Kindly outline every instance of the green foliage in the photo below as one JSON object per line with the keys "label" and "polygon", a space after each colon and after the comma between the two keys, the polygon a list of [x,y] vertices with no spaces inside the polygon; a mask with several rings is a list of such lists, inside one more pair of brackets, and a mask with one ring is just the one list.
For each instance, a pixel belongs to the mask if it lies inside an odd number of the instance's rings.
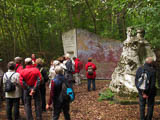
{"label": "green foliage", "polygon": [[104,92],[100,93],[100,95],[98,99],[98,101],[107,100],[113,100],[114,94],[110,89],[106,89]]}
{"label": "green foliage", "polygon": [[48,1],[40,0],[37,1],[33,0],[0,0],[0,42],[1,46],[0,57],[7,61],[11,59],[15,56],[28,56],[33,52],[42,56],[46,59],[47,55],[49,57],[47,59],[56,58],[59,56],[63,55],[63,50],[61,37],[62,33],[70,29],[75,28],[79,28],[86,29],[90,31],[98,34],[103,37],[120,40],[122,41],[126,39],[126,28],[130,26],[135,26],[142,27],[146,30],[146,34],[145,38],[152,44],[153,48],[160,48],[160,20],[160,1],[158,0],[100,0],[46,0]]}

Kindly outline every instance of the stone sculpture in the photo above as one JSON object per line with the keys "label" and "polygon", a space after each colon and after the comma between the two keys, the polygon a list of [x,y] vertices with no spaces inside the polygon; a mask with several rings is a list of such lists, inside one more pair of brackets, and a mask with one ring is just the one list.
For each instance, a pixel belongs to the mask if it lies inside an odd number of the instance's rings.
{"label": "stone sculpture", "polygon": [[137,90],[135,86],[135,77],[136,71],[138,67],[144,64],[146,56],[147,57],[154,57],[152,58],[156,59],[155,53],[153,51],[150,46],[149,42],[144,39],[145,32],[143,29],[139,29],[137,30],[137,34],[135,37],[133,34],[134,29],[133,27],[129,27],[128,29],[127,27],[127,38],[123,43],[123,50],[121,54],[120,60],[112,75],[112,80],[110,83],[109,87],[113,92],[117,92],[117,93],[121,92],[127,94],[137,92]]}

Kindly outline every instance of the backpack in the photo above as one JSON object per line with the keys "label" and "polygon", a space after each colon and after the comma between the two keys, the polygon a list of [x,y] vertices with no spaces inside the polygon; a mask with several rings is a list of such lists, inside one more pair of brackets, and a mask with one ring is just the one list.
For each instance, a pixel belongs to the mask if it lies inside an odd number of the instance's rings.
{"label": "backpack", "polygon": [[144,90],[144,91],[149,89],[149,82],[150,80],[149,75],[147,70],[143,68],[142,74],[141,75],[139,79],[138,78],[138,82],[137,86],[140,90]]}
{"label": "backpack", "polygon": [[66,80],[65,79],[62,83],[62,89],[60,94],[61,98],[62,99],[66,101],[73,102],[75,98],[75,94],[72,88],[70,87],[69,86]]}
{"label": "backpack", "polygon": [[81,70],[83,67],[83,63],[79,61],[78,64],[78,70]]}
{"label": "backpack", "polygon": [[7,79],[5,83],[5,92],[10,92],[15,91],[16,87],[14,83],[11,82],[11,79],[14,74],[16,73],[14,72],[8,79],[8,77],[5,73],[5,75]]}
{"label": "backpack", "polygon": [[93,70],[92,66],[88,66],[88,72],[87,70],[88,74],[89,75],[93,75]]}
{"label": "backpack", "polygon": [[65,63],[67,70],[65,71],[71,72],[75,72],[75,67],[72,61],[73,60],[69,60]]}

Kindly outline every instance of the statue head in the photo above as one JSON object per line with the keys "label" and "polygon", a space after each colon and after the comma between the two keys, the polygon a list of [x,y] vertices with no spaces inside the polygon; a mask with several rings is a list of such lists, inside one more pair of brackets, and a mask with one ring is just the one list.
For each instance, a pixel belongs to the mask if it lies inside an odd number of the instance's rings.
{"label": "statue head", "polygon": [[144,38],[145,32],[145,30],[143,29],[137,29],[137,38],[141,39]]}
{"label": "statue head", "polygon": [[126,34],[127,32],[127,37],[132,37],[132,35],[133,27],[128,27],[127,30]]}

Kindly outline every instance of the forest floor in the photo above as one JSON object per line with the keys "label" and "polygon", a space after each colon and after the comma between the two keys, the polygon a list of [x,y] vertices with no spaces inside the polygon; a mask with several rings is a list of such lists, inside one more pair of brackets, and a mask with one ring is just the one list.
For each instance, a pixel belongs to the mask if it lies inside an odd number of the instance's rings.
{"label": "forest floor", "polygon": [[[139,118],[139,106],[138,104],[130,105],[125,105],[115,104],[109,101],[102,101],[100,102],[97,100],[99,96],[99,92],[105,87],[106,87],[106,84],[109,84],[109,81],[96,81],[96,86],[97,90],[95,91],[88,92],[86,88],[87,88],[87,84],[88,83],[84,82],[79,86],[74,86],[76,97],[76,98],[72,104],[71,102],[70,111],[71,119],[74,120],[138,120]],[[154,114],[153,120],[160,120],[160,105],[155,105]],[[5,103],[4,101],[0,109],[0,120],[6,120]],[[52,111],[46,111],[48,112],[43,112],[42,117],[43,115],[43,120],[51,120],[52,116]],[[23,105],[21,105],[20,108],[20,113],[22,120],[25,120],[25,114]],[[63,114],[62,113],[59,120],[64,120]],[[33,104],[33,112],[35,118],[34,106]],[[48,100],[48,95],[49,93],[47,90],[47,98]]]}

